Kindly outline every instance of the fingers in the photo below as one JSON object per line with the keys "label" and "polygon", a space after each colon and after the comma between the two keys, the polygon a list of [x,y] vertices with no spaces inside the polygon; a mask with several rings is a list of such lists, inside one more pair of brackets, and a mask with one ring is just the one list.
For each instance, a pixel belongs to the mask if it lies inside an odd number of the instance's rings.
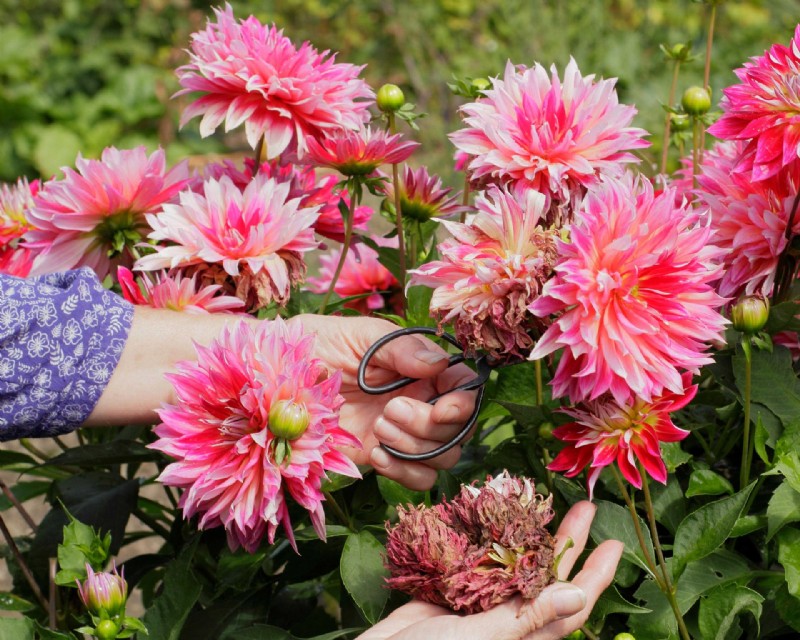
{"label": "fingers", "polygon": [[573,546],[565,552],[559,563],[558,570],[558,579],[567,580],[575,563],[585,547],[596,509],[595,505],[587,501],[582,501],[575,504],[568,512],[562,521],[556,534],[556,543],[555,552],[557,556],[570,538],[573,542]]}
{"label": "fingers", "polygon": [[[415,462],[398,459],[392,456],[380,447],[375,447],[370,454],[370,463],[378,473],[398,482],[412,490],[425,491],[433,486],[437,478],[437,470],[423,462]],[[456,447],[452,450],[457,458],[460,454],[460,447]]]}
{"label": "fingers", "polygon": [[[420,400],[408,397],[397,397],[389,401],[384,409],[382,419],[412,437],[435,441],[441,443],[449,441],[460,431],[474,409],[474,393],[459,391],[443,397],[433,406]],[[380,438],[388,444],[392,443]]]}
{"label": "fingers", "polygon": [[[401,376],[415,378],[430,378],[444,371],[448,365],[449,356],[445,350],[430,340],[417,336],[409,335],[392,340],[377,351],[370,361],[370,366],[396,372]],[[367,378],[370,383],[372,379],[368,374]]]}

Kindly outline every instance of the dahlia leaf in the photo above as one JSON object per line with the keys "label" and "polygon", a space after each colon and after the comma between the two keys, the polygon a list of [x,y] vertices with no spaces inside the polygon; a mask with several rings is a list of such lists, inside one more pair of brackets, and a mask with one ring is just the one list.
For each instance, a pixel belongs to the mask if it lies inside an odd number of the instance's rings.
{"label": "dahlia leaf", "polygon": [[[625,546],[622,557],[650,573],[650,569],[638,541],[637,535],[629,512],[623,507],[617,504],[601,500],[595,501],[597,509],[591,529],[591,535],[594,541],[598,544],[606,540],[613,539],[623,542]],[[650,558],[655,558],[652,542],[648,527],[641,518],[637,515],[639,523]]]}
{"label": "dahlia leaf", "polygon": [[784,481],[777,488],[770,499],[767,509],[767,513],[768,527],[766,540],[768,541],[785,525],[791,522],[796,522],[800,521],[800,493],[791,486],[788,482]]}
{"label": "dahlia leaf", "polygon": [[385,579],[389,574],[383,563],[384,546],[368,531],[361,531],[350,535],[345,543],[340,562],[340,573],[345,587],[368,622],[374,625],[379,619],[391,592],[385,586]]}
{"label": "dahlia leaf", "polygon": [[701,636],[710,640],[725,640],[731,631],[737,635],[736,630],[741,634],[741,628],[738,621],[739,616],[746,612],[751,613],[755,619],[757,628],[761,629],[759,624],[764,598],[757,592],[744,586],[732,583],[713,588],[701,602],[699,612],[699,625]]}
{"label": "dahlia leaf", "polygon": [[713,471],[706,469],[699,469],[692,472],[689,480],[689,484],[685,494],[687,498],[698,496],[714,496],[726,493],[731,496],[734,492],[733,486],[728,480]]}
{"label": "dahlia leaf", "polygon": [[0,618],[0,640],[34,640],[34,622],[28,618],[15,619],[17,618]]}
{"label": "dahlia leaf", "polygon": [[[776,346],[772,353],[759,350],[752,351],[752,362],[751,401],[763,405],[779,417],[785,425],[800,414],[800,383],[792,368],[791,353],[785,348]],[[737,352],[733,359],[733,368],[737,386],[740,390],[744,389],[745,371],[745,359],[743,354]]]}
{"label": "dahlia leaf", "polygon": [[36,605],[10,592],[0,592],[0,610],[5,611],[25,612],[35,609]]}
{"label": "dahlia leaf", "polygon": [[778,547],[778,560],[784,568],[786,583],[790,594],[796,598],[800,598],[800,530],[793,528],[788,528],[783,530],[777,535]]}

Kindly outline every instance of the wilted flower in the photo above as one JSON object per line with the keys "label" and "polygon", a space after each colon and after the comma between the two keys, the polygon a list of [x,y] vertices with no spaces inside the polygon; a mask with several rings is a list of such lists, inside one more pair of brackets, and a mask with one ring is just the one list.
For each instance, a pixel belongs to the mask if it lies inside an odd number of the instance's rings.
{"label": "wilted flower", "polygon": [[196,92],[204,94],[186,108],[181,118],[181,126],[201,114],[200,132],[203,137],[210,135],[224,122],[226,132],[244,123],[248,142],[254,149],[262,137],[267,158],[274,158],[287,151],[301,157],[305,154],[307,136],[318,137],[339,129],[357,129],[369,119],[368,107],[375,96],[368,85],[358,77],[362,67],[335,62],[335,56],[326,51],[320,53],[307,42],[298,49],[279,29],[262,25],[253,15],[237,23],[230,5],[226,4],[225,9],[213,9],[218,22],[208,22],[205,30],[192,35],[190,63],[177,69],[182,88],[175,96]]}
{"label": "wilted flower", "polygon": [[775,43],[763,56],[755,57],[735,72],[741,83],[724,89],[721,105],[724,112],[721,118],[708,129],[710,133],[720,138],[746,141],[747,145],[736,170],[749,173],[753,181],[763,181],[773,177],[783,170],[789,173],[796,173],[800,168],[800,87],[797,82],[800,75],[800,25],[797,25],[790,47]]}
{"label": "wilted flower", "polygon": [[130,150],[119,150],[111,146],[103,151],[100,160],[87,160],[79,155],[76,161],[77,171],[64,167],[64,179],[47,181],[36,196],[34,205],[28,212],[28,218],[35,228],[24,235],[25,246],[39,250],[31,274],[36,275],[84,266],[92,268],[102,280],[118,264],[129,265],[134,261],[129,249],[149,231],[145,215],[159,212],[163,205],[172,200],[188,181],[188,170],[185,161],[167,172],[165,152],[160,149],[148,157],[145,146]]}
{"label": "wilted flower", "polygon": [[306,267],[301,254],[317,247],[311,227],[318,215],[318,207],[303,208],[299,198],[289,198],[290,185],[259,174],[241,191],[228,176],[204,181],[203,194],[187,191],[180,193],[180,203],[167,205],[160,214],[147,216],[153,231],[149,237],[157,241],[170,241],[177,244],[157,247],[156,253],[145,256],[137,262],[137,268],[143,270],[183,268],[199,265],[216,264],[234,282],[236,295],[246,302],[248,309],[261,308],[273,300],[283,305],[288,298],[291,286],[304,278]]}
{"label": "wilted flower", "polygon": [[[346,303],[346,307],[358,310],[364,314],[386,307],[385,295],[399,292],[399,283],[389,270],[379,262],[377,251],[364,244],[358,244],[350,248],[333,292],[342,297],[364,295],[364,298]],[[311,291],[318,293],[327,293],[341,257],[341,247],[320,256],[320,276],[308,279]],[[383,239],[373,238],[377,243]],[[392,244],[396,247],[396,240]]]}
{"label": "wilted flower", "polygon": [[[242,546],[252,554],[265,537],[273,543],[277,527],[282,524],[290,542],[295,545],[287,502],[290,498],[309,511],[313,526],[321,538],[326,538],[321,484],[329,471],[359,478],[358,469],[339,449],[360,446],[357,439],[339,426],[338,410],[344,399],[338,394],[342,375],[338,371],[328,376],[323,363],[312,356],[314,337],[279,319],[253,327],[244,322],[226,329],[209,347],[197,346],[197,362],[180,362],[176,373],[168,376],[175,390],[176,402],[158,411],[162,422],[154,430],[159,439],[150,446],[175,459],[159,477],[161,482],[184,489],[179,503],[187,518],[199,515],[199,529],[224,526],[231,549]],[[270,420],[275,404],[288,402],[301,408],[308,421],[301,435],[289,441],[272,433]]]}
{"label": "wilted flower", "polygon": [[516,195],[493,186],[485,194],[478,195],[476,202],[478,212],[465,223],[441,221],[453,237],[442,242],[438,248],[442,259],[428,263],[411,272],[411,285],[422,285],[435,288],[430,305],[431,312],[441,324],[453,322],[460,344],[471,350],[485,350],[497,355],[526,355],[533,343],[529,331],[542,329],[544,325],[526,309],[540,293],[556,262],[556,231],[542,228],[545,199],[543,195],[532,190],[524,190]]}
{"label": "wilted flower", "polygon": [[696,394],[697,386],[691,384],[692,374],[685,371],[681,378],[682,388],[679,393],[666,392],[649,402],[635,397],[624,403],[617,402],[609,393],[578,408],[561,409],[576,420],[553,429],[553,435],[568,444],[558,454],[548,468],[555,471],[564,471],[567,477],[574,477],[589,465],[587,485],[591,497],[596,482],[603,468],[615,462],[626,480],[639,489],[642,485],[642,479],[636,465],[640,462],[648,474],[663,485],[667,481],[667,471],[661,456],[660,443],[681,441],[690,433],[679,428],[671,421],[670,413],[685,407]]}
{"label": "wilted flower", "polygon": [[[452,216],[467,210],[467,207],[461,205],[457,195],[450,195],[452,189],[448,187],[443,187],[440,177],[429,175],[426,167],[421,167],[415,170],[406,164],[404,171],[401,175],[399,187],[401,212],[404,219],[424,222],[433,218],[443,218]],[[384,205],[393,216],[394,213],[395,194],[393,182],[387,182]]]}
{"label": "wilted flower", "polygon": [[564,348],[552,385],[555,396],[567,395],[574,402],[594,399],[609,391],[620,405],[628,402],[631,393],[648,402],[668,391],[683,393],[682,370],[696,371],[713,360],[706,352],[710,342],[719,341],[726,322],[717,310],[725,301],[710,285],[719,275],[714,261],[720,251],[708,244],[710,229],[696,224],[696,217],[686,205],[676,205],[673,191],[669,187],[656,197],[648,180],[628,178],[621,182],[609,180],[588,194],[580,220],[571,226],[569,241],[560,242],[556,275],[545,284],[542,296],[533,302],[530,310],[541,318],[558,315],[531,353],[532,360]]}
{"label": "wilted flower", "polygon": [[16,184],[0,184],[0,247],[6,246],[13,241],[18,239],[27,231],[32,228],[26,212],[34,205],[34,199],[40,188],[40,184],[38,180],[29,183],[27,178],[18,178]]}
{"label": "wilted flower", "polygon": [[389,587],[400,590],[422,600],[468,614],[486,610],[517,595],[527,599],[535,599],[543,588],[554,581],[554,540],[545,527],[553,519],[552,500],[535,493],[532,482],[525,478],[516,478],[504,472],[495,478],[488,477],[484,487],[464,486],[455,498],[430,507],[398,507],[399,522],[388,529],[386,550],[388,567],[392,575],[386,580]]}
{"label": "wilted flower", "polygon": [[645,130],[629,126],[636,111],[634,107],[619,104],[612,80],[594,81],[594,75],[582,77],[575,61],[571,60],[565,70],[563,83],[552,66],[550,75],[538,62],[532,69],[507,63],[503,78],[494,79],[482,98],[461,108],[466,126],[450,136],[457,149],[471,157],[468,167],[472,181],[490,180],[501,184],[516,183],[543,192],[548,196],[547,209],[553,204],[560,209],[568,209],[559,214],[562,220],[569,221],[570,209],[582,198],[586,188],[595,185],[600,175],[619,176],[623,171],[623,163],[636,162],[636,157],[630,151],[648,146]]}
{"label": "wilted flower", "polygon": [[87,579],[82,583],[78,582],[78,592],[81,600],[88,611],[95,615],[113,617],[124,613],[126,604],[128,588],[123,576],[118,573],[115,566],[112,572],[94,572],[90,564],[86,563]]}
{"label": "wilted flower", "polygon": [[308,155],[305,160],[312,165],[331,168],[346,176],[370,176],[383,164],[397,164],[406,160],[420,144],[412,141],[403,141],[402,134],[391,135],[380,129],[374,130],[370,127],[365,127],[357,131],[342,130],[332,133],[329,137],[315,139],[310,137],[307,139]]}
{"label": "wilted flower", "polygon": [[155,283],[146,275],[140,278],[140,284],[136,283],[133,273],[125,267],[119,267],[117,275],[123,297],[133,304],[162,309],[168,309],[190,313],[219,313],[244,311],[244,301],[232,296],[218,295],[222,285],[210,285],[198,287],[197,274],[188,278],[179,273],[171,274],[163,273],[157,274]]}

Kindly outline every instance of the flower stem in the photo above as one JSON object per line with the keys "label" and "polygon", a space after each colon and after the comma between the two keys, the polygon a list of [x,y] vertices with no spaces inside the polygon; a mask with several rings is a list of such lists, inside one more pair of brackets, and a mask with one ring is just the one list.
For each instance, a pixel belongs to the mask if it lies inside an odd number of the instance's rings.
{"label": "flower stem", "polygon": [[50,610],[50,606],[48,601],[43,594],[39,586],[24,559],[1,515],[0,517],[0,529],[12,554],[36,598],[46,612]]}
{"label": "flower stem", "polygon": [[34,445],[26,438],[19,439],[19,444],[34,456],[38,458],[43,462],[47,461],[49,458],[49,456],[43,452]]}
{"label": "flower stem", "polygon": [[333,512],[341,523],[343,525],[352,530],[352,525],[348,516],[343,510],[334,496],[328,490],[323,490],[322,492],[325,498],[326,504],[328,504]]}
{"label": "flower stem", "polygon": [[12,504],[20,514],[34,533],[36,532],[38,527],[30,515],[6,484],[6,483],[0,480],[0,490]]}
{"label": "flower stem", "polygon": [[582,631],[586,638],[590,640],[600,640],[598,636],[589,630],[587,626],[584,625],[580,627],[581,632]]}
{"label": "flower stem", "polygon": [[[404,229],[402,216],[399,171],[399,167],[396,163],[392,165],[392,175],[394,194],[394,204],[398,241],[399,279],[403,306],[405,306],[406,268],[405,244]],[[390,134],[396,134],[396,121],[394,113],[388,112],[388,128]]]}
{"label": "flower stem", "polygon": [[328,289],[320,305],[318,314],[324,314],[326,308],[342,270],[349,251],[352,238],[354,213],[360,201],[358,194],[358,190],[353,190],[351,197],[351,202],[348,213],[345,220],[345,235],[340,258]]}
{"label": "flower stem", "polygon": [[658,533],[654,510],[649,489],[648,477],[646,471],[641,463],[639,465],[639,472],[642,477],[643,491],[647,516],[652,538],[655,548],[662,574],[663,584],[662,590],[668,601],[674,613],[681,636],[685,640],[691,640],[675,596],[675,590],[672,584],[670,574],[666,564],[659,538]]}
{"label": "flower stem", "polygon": [[[669,139],[671,128],[671,114],[667,112],[665,119],[663,138],[663,143],[660,170],[660,175],[666,175],[667,167],[669,148]],[[675,60],[674,65],[672,78],[667,105],[671,107],[675,101],[675,96],[676,92],[680,66],[680,60]]]}
{"label": "flower stem", "polygon": [[692,146],[692,158],[693,164],[692,169],[693,189],[697,189],[698,185],[698,177],[700,169],[700,136],[702,128],[700,119],[696,116],[692,116],[693,135]]}
{"label": "flower stem", "polygon": [[[704,87],[711,97],[710,80],[710,71],[715,24],[717,12],[716,2],[711,2],[711,11],[709,19],[706,45],[704,75]],[[705,128],[701,130],[700,143],[700,160],[702,163],[702,157],[705,146]]]}
{"label": "flower stem", "polygon": [[752,362],[752,355],[749,335],[743,335],[741,344],[745,357],[745,387],[743,391],[744,419],[744,429],[742,455],[742,460],[740,472],[740,489],[744,489],[749,483],[750,479],[750,470],[754,445],[751,436],[751,384]]}

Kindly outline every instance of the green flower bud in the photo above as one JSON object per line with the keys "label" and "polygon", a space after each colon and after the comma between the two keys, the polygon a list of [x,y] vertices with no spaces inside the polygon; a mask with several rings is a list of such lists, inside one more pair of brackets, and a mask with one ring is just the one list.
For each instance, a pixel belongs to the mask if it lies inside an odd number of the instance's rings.
{"label": "green flower bud", "polygon": [[760,331],[765,325],[769,315],[770,305],[769,300],[760,296],[745,296],[738,301],[731,309],[731,318],[734,328],[738,331],[748,334],[754,334]]}
{"label": "green flower bud", "polygon": [[620,633],[614,636],[614,640],[636,640],[635,636],[629,633],[625,632],[624,633]]}
{"label": "green flower bud", "polygon": [[307,409],[303,404],[293,402],[289,400],[281,400],[272,404],[269,413],[268,422],[268,427],[270,431],[274,436],[288,440],[294,440],[302,436],[308,427],[310,422],[309,414]]}
{"label": "green flower bud", "polygon": [[539,425],[538,432],[539,437],[545,440],[551,440],[554,438],[553,434],[554,424],[548,421],[549,422],[544,422]]}
{"label": "green flower bud", "polygon": [[490,88],[491,84],[489,79],[482,77],[471,79],[471,86],[474,90],[479,91],[484,91]]}
{"label": "green flower bud", "polygon": [[115,640],[120,630],[112,620],[106,619],[99,622],[95,628],[95,635],[100,640]]}
{"label": "green flower bud", "polygon": [[711,108],[711,99],[709,93],[705,88],[697,86],[687,88],[683,95],[681,103],[685,112],[692,116],[699,116],[704,114]]}
{"label": "green flower bud", "polygon": [[579,629],[574,631],[567,636],[566,635],[566,640],[584,640],[585,638],[585,634]]}
{"label": "green flower bud", "polygon": [[378,91],[376,97],[376,102],[379,109],[384,112],[393,112],[399,110],[405,103],[405,97],[401,89],[397,86],[393,84],[384,84]]}
{"label": "green flower bud", "polygon": [[670,117],[671,128],[675,131],[684,131],[690,128],[690,119],[688,115],[679,113],[672,113]]}

